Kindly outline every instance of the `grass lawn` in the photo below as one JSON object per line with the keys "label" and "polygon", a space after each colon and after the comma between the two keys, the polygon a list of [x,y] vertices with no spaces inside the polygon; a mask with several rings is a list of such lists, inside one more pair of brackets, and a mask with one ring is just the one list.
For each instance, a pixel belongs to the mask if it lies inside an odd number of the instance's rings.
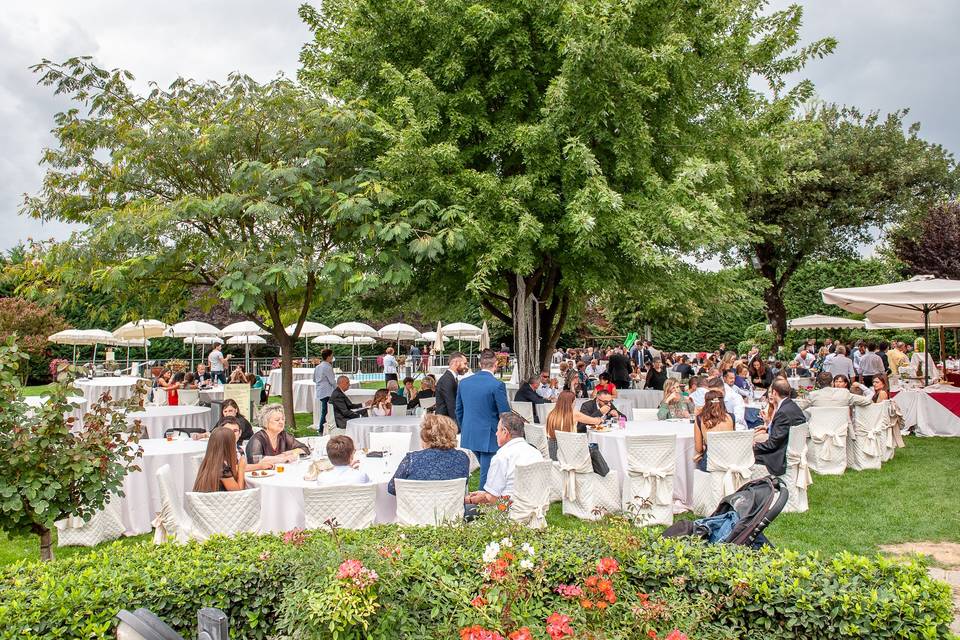
{"label": "grass lawn", "polygon": [[[814,483],[808,488],[810,508],[806,513],[780,515],[767,531],[767,535],[776,546],[807,552],[814,551],[829,555],[844,551],[865,554],[876,553],[880,545],[903,542],[960,542],[960,495],[951,490],[960,457],[960,438],[924,438],[908,437],[907,446],[879,471],[849,471],[841,476],[814,476]],[[38,557],[38,542],[33,536],[12,538],[0,533],[0,565]],[[550,525],[567,528],[591,527],[590,523],[562,514],[560,503],[550,507],[547,518]],[[310,427],[312,414],[296,414],[296,435],[316,435]],[[61,558],[85,552],[84,548],[56,548],[55,555]],[[129,544],[150,540],[150,534],[127,539]],[[31,387],[25,390],[31,395],[41,395],[46,387]],[[478,482],[478,472],[470,478],[470,490],[476,490]]]}

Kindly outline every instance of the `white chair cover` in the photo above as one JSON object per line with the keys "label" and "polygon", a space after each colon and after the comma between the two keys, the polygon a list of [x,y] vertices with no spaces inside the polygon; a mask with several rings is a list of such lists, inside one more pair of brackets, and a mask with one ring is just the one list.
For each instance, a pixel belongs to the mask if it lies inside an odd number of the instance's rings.
{"label": "white chair cover", "polygon": [[548,459],[541,462],[517,466],[515,470],[515,484],[508,515],[512,521],[534,529],[546,528],[547,524],[545,516],[550,504],[550,488],[551,472],[553,465]]}
{"label": "white chair cover", "polygon": [[539,450],[545,459],[549,459],[549,452],[548,443],[545,426],[532,423],[527,423],[524,428],[525,434],[525,440],[531,445]]}
{"label": "white chair cover", "polygon": [[435,397],[428,397],[426,398],[421,398],[419,401],[419,405],[425,410],[435,407],[436,399]]}
{"label": "white chair cover", "polygon": [[93,547],[100,543],[116,539],[122,536],[126,530],[121,515],[121,499],[111,495],[102,509],[94,513],[89,520],[85,520],[71,516],[55,523],[58,533],[57,546],[76,546]]}
{"label": "white chair cover", "polygon": [[706,433],[707,457],[707,472],[694,471],[694,512],[698,515],[710,515],[716,508],[722,498],[735,492],[752,477],[754,472],[753,431]]}
{"label": "white chair cover", "polygon": [[902,436],[901,429],[903,422],[903,416],[897,404],[893,402],[887,402],[889,415],[888,416],[889,432],[884,440],[884,450],[882,458],[882,462],[886,462],[894,457],[897,448],[903,448],[905,444]]}
{"label": "white chair cover", "polygon": [[308,436],[298,438],[298,440],[309,447],[312,453],[319,452],[321,457],[326,457],[326,446],[330,436]]}
{"label": "white chair cover", "polygon": [[556,432],[559,469],[563,475],[563,486],[562,495],[563,513],[583,519],[595,520],[607,513],[617,512],[621,507],[621,490],[619,474],[612,470],[604,478],[594,473],[586,434],[563,432]]}
{"label": "white chair cover", "polygon": [[167,391],[159,387],[157,387],[152,389],[152,404],[156,406],[168,406],[168,398]]}
{"label": "white chair cover", "polygon": [[788,489],[788,501],[784,508],[784,512],[804,512],[808,510],[807,487],[813,482],[808,462],[808,451],[809,429],[807,423],[791,427],[790,431],[786,458],[787,464],[786,474],[782,478]]}
{"label": "white chair cover", "polygon": [[194,406],[199,405],[199,389],[180,389],[178,392],[178,405],[183,406]]}
{"label": "white chair cover", "polygon": [[[189,461],[191,472],[189,477],[193,478],[195,482],[204,458],[204,454],[197,454],[189,457]],[[191,487],[193,486],[191,483]]]}
{"label": "white chair cover", "polygon": [[669,525],[673,523],[673,490],[676,461],[676,435],[626,435],[625,440],[627,459],[628,488],[623,497],[623,509],[637,516],[641,525]]}
{"label": "white chair cover", "polygon": [[840,475],[844,473],[847,463],[846,442],[850,426],[849,407],[810,407],[808,411],[810,418],[809,422],[810,444],[808,451],[808,461],[811,470],[817,473],[827,475]]}
{"label": "white chair cover", "polygon": [[889,410],[888,405],[890,401],[885,401],[867,406],[854,408],[853,421],[847,443],[847,466],[853,470],[880,469],[883,457],[887,447],[887,440],[891,437]]}
{"label": "white chair cover", "polygon": [[423,481],[396,479],[395,483],[397,503],[397,523],[403,525],[423,525],[438,526],[448,522],[460,520],[464,513],[464,499],[467,485],[462,478],[442,481]]}
{"label": "white chair cover", "polygon": [[407,432],[371,432],[369,435],[369,449],[373,451],[382,451],[389,450],[395,456],[401,458],[409,452],[411,447],[411,433]]}
{"label": "white chair cover", "polygon": [[511,401],[510,405],[513,411],[523,417],[526,421],[530,423],[534,422],[534,418],[533,403],[528,401]]}
{"label": "white chair cover", "polygon": [[154,535],[154,544],[161,544],[171,541],[181,543],[189,541],[193,536],[194,528],[191,520],[184,509],[181,496],[176,491],[170,475],[170,465],[162,465],[156,472],[161,503],[161,509],[152,523],[155,530]]}
{"label": "white chair cover", "polygon": [[363,485],[352,485],[304,488],[303,493],[306,529],[326,528],[327,520],[334,520],[338,527],[349,529],[362,529],[373,525],[376,514],[376,503],[377,487],[374,483]]}
{"label": "white chair cover", "polygon": [[653,421],[658,419],[658,409],[650,408],[639,408],[633,407],[632,412],[632,421]]}
{"label": "white chair cover", "polygon": [[205,493],[186,492],[185,507],[195,527],[193,534],[196,539],[204,540],[214,535],[231,535],[241,532],[257,532],[259,528],[261,505],[259,488],[236,491],[222,491]]}
{"label": "white chair cover", "polygon": [[546,424],[547,418],[552,411],[556,408],[556,402],[547,402],[538,406],[537,412],[540,424]]}

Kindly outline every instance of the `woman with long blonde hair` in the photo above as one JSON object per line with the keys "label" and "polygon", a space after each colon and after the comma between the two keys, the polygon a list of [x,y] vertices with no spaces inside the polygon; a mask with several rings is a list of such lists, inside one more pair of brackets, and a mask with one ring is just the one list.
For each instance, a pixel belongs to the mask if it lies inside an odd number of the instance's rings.
{"label": "woman with long blonde hair", "polygon": [[546,433],[548,440],[549,455],[552,460],[557,460],[556,431],[576,432],[578,423],[590,425],[597,425],[602,422],[602,418],[589,416],[574,408],[575,394],[570,391],[562,391],[556,401],[555,408],[549,413],[546,423]]}
{"label": "woman with long blonde hair", "polygon": [[670,378],[665,381],[663,391],[663,397],[658,410],[658,420],[677,419],[684,419],[690,417],[690,410],[689,401],[683,398],[680,387],[680,383],[675,379]]}

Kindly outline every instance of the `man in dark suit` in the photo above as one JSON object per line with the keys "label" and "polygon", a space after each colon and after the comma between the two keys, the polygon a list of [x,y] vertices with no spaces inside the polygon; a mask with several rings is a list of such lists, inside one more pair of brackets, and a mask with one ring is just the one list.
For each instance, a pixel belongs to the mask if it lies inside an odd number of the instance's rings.
{"label": "man in dark suit", "polygon": [[465,374],[468,370],[467,360],[465,355],[458,351],[451,354],[448,361],[448,370],[441,375],[436,384],[436,391],[435,414],[449,417],[456,422],[456,400],[458,385],[458,376]]}
{"label": "man in dark suit", "polygon": [[[768,437],[765,441],[754,443],[754,451],[756,462],[765,466],[771,475],[778,476],[783,475],[786,471],[786,457],[790,428],[806,422],[806,417],[798,405],[790,398],[792,389],[788,381],[783,379],[776,379],[768,389],[769,407],[774,407],[772,417],[767,428]],[[764,427],[758,427],[758,431],[762,431]]]}
{"label": "man in dark suit", "polygon": [[456,416],[461,428],[461,447],[473,451],[480,464],[480,487],[485,486],[491,460],[499,448],[496,435],[501,414],[511,412],[504,383],[495,377],[496,355],[492,350],[486,349],[480,353],[480,371],[473,375],[462,380],[458,387],[456,399]]}
{"label": "man in dark suit", "polygon": [[[612,395],[608,390],[602,390],[597,393],[596,398],[583,404],[579,409],[581,413],[591,417],[602,417],[611,416],[618,420],[621,415],[626,416],[614,406]],[[583,423],[577,423],[577,431],[580,433],[587,433],[587,425]]]}
{"label": "man in dark suit", "polygon": [[539,395],[537,391],[541,383],[540,376],[532,376],[529,380],[521,384],[514,398],[515,401],[530,402],[533,404],[533,416],[535,422],[540,422],[536,405],[542,404],[546,403],[546,399]]}
{"label": "man in dark suit", "polygon": [[334,413],[334,417],[337,428],[345,429],[347,421],[352,418],[365,417],[367,414],[367,408],[364,408],[362,404],[353,403],[345,393],[350,386],[350,380],[345,376],[340,376],[337,380],[337,385],[331,394],[328,401],[333,407]]}
{"label": "man in dark suit", "polygon": [[630,382],[630,375],[632,371],[631,361],[624,353],[622,347],[617,347],[609,359],[606,371],[612,381],[617,389],[624,389],[629,388]]}

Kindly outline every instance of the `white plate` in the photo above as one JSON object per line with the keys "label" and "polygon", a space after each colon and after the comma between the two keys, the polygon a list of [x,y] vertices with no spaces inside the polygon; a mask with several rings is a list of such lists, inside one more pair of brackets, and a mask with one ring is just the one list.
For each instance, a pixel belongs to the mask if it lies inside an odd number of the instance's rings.
{"label": "white plate", "polygon": [[247,475],[255,479],[267,477],[274,475],[276,472],[273,470],[256,470],[247,472]]}

